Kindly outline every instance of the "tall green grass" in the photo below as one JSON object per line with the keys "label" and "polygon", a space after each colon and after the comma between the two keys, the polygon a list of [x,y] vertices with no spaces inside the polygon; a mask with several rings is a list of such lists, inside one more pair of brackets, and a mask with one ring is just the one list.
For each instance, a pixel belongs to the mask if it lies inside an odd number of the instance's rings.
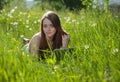
{"label": "tall green grass", "polygon": [[34,34],[40,30],[40,19],[45,12],[46,10],[32,11],[23,11],[18,9],[18,7],[13,7],[9,12],[6,10],[2,10],[0,16],[0,81],[3,82],[57,82],[119,82],[120,78],[120,24],[120,17],[118,16],[114,16],[109,12],[98,12],[95,10],[82,10],[78,12],[71,12],[66,10],[62,11],[56,11],[60,17],[63,28],[69,33],[70,33],[71,38],[70,42],[69,47],[73,47],[76,49],[72,54],[68,53],[65,54],[64,58],[60,62],[56,64],[56,60],[51,58],[46,59],[48,60],[43,61],[39,61],[33,56],[28,54],[24,51],[22,50],[23,46],[22,40],[24,37],[31,38],[33,34]]}

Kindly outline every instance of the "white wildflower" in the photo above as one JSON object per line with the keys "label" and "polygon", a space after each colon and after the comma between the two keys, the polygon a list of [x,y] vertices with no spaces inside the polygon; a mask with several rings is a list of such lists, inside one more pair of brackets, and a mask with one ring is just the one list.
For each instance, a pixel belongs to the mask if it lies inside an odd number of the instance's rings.
{"label": "white wildflower", "polygon": [[59,65],[57,65],[53,67],[55,68],[53,69],[58,69],[59,67]]}
{"label": "white wildflower", "polygon": [[34,21],[34,24],[38,23],[36,22],[38,21]]}
{"label": "white wildflower", "polygon": [[55,74],[54,70],[51,74]]}
{"label": "white wildflower", "polygon": [[116,48],[112,50],[114,51],[112,52],[116,53],[120,50],[117,48]]}
{"label": "white wildflower", "polygon": [[32,17],[30,16],[32,15],[28,15],[28,18]]}
{"label": "white wildflower", "polygon": [[85,17],[83,16],[81,16],[82,21]]}
{"label": "white wildflower", "polygon": [[77,21],[75,19],[71,21],[74,23]]}
{"label": "white wildflower", "polygon": [[76,23],[79,24],[79,22]]}
{"label": "white wildflower", "polygon": [[12,9],[10,12],[10,14],[14,13],[15,11],[15,9]]}
{"label": "white wildflower", "polygon": [[21,38],[25,37],[23,36],[25,35],[20,35]]}
{"label": "white wildflower", "polygon": [[38,19],[38,23],[39,22],[42,20]]}
{"label": "white wildflower", "polygon": [[11,18],[13,18],[13,16],[9,13],[6,15]]}
{"label": "white wildflower", "polygon": [[24,13],[21,12],[18,14],[22,15]]}
{"label": "white wildflower", "polygon": [[14,22],[13,25],[18,25],[18,22]]}
{"label": "white wildflower", "polygon": [[118,18],[118,16],[114,16],[117,18]]}
{"label": "white wildflower", "polygon": [[70,21],[70,17],[67,17],[66,22],[69,22]]}
{"label": "white wildflower", "polygon": [[87,49],[89,48],[89,45],[86,45],[84,46],[86,50]]}
{"label": "white wildflower", "polygon": [[84,32],[88,32],[88,30],[84,30]]}
{"label": "white wildflower", "polygon": [[18,22],[11,22],[10,24],[14,25],[18,25]]}
{"label": "white wildflower", "polygon": [[69,24],[71,23],[70,21]]}
{"label": "white wildflower", "polygon": [[9,33],[6,34],[9,35]]}
{"label": "white wildflower", "polygon": [[1,12],[5,12],[5,9],[2,9],[0,12],[3,13]]}
{"label": "white wildflower", "polygon": [[64,17],[65,21],[67,18],[68,17]]}
{"label": "white wildflower", "polygon": [[29,28],[30,32],[32,29],[33,28]]}
{"label": "white wildflower", "polygon": [[90,26],[94,27],[98,24],[94,23]]}
{"label": "white wildflower", "polygon": [[26,24],[26,28],[29,28],[28,24],[27,26]]}
{"label": "white wildflower", "polygon": [[17,9],[18,7],[16,5],[14,9]]}
{"label": "white wildflower", "polygon": [[29,24],[29,20],[26,20],[26,24]]}

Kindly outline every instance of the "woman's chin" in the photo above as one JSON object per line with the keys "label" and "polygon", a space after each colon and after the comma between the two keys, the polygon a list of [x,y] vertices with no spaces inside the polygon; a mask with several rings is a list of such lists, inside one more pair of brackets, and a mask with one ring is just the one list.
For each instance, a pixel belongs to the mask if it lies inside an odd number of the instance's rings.
{"label": "woman's chin", "polygon": [[54,36],[49,35],[45,36],[48,38],[52,38]]}

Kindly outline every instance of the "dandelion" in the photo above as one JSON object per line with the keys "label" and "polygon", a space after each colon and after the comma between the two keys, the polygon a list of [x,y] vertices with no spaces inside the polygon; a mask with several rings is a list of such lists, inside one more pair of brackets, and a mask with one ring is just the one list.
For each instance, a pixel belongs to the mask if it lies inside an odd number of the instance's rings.
{"label": "dandelion", "polygon": [[89,45],[86,45],[84,46],[86,50],[87,49],[89,48]]}
{"label": "dandelion", "polygon": [[116,53],[120,50],[117,48],[116,48],[112,50],[114,51],[112,52]]}

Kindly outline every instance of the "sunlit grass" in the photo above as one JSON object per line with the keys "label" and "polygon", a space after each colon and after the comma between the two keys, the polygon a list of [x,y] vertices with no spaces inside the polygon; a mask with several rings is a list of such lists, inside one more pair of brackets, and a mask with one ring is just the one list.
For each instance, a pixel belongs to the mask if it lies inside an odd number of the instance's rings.
{"label": "sunlit grass", "polygon": [[23,43],[22,45],[22,40],[24,37],[29,38],[31,38],[33,34],[39,31],[40,25],[40,19],[43,14],[45,11],[40,10],[40,11],[36,13],[37,12],[32,11],[26,12],[17,10],[17,7],[12,8],[9,13],[5,11],[4,9],[0,15],[0,34],[1,32],[0,39],[0,81],[3,82],[11,82],[9,81],[18,82],[34,82],[32,81],[38,82],[42,81],[43,82],[81,82],[114,82],[119,82],[120,78],[120,60],[120,25],[119,20],[120,22],[119,16],[113,17],[111,13],[99,13],[95,11],[82,10],[82,11],[76,13],[72,12],[66,12],[58,11],[58,14],[60,17],[63,28],[69,33],[70,33],[71,38],[70,42],[69,47],[72,47],[76,49],[72,54],[68,53],[65,54],[63,59],[57,63],[55,59],[48,58],[46,61],[39,61],[31,55],[28,55],[26,52],[22,51]]}

